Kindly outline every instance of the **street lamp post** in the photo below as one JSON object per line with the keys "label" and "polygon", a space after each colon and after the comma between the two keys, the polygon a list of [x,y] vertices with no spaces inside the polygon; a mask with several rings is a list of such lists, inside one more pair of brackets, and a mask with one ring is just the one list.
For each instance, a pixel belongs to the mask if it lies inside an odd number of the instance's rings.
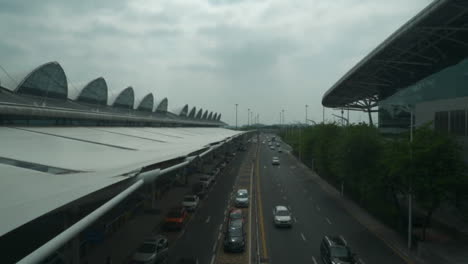
{"label": "street lamp post", "polygon": [[238,122],[237,124],[238,119],[237,121],[237,116],[238,104],[235,104],[236,108],[236,131],[238,128]]}
{"label": "street lamp post", "polygon": [[305,108],[305,123],[307,126],[308,114],[308,106],[306,103]]}
{"label": "street lamp post", "polygon": [[248,115],[247,122],[247,126],[250,126],[250,108],[248,108]]}

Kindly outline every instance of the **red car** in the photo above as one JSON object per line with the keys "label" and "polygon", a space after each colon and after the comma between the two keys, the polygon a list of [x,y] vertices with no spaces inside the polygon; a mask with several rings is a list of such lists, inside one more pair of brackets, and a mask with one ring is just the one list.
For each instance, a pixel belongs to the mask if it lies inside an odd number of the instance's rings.
{"label": "red car", "polygon": [[170,210],[165,219],[165,228],[171,230],[177,229],[178,230],[182,229],[183,226],[187,219],[188,215],[187,210],[183,207],[175,207]]}
{"label": "red car", "polygon": [[229,227],[230,222],[236,220],[242,220],[242,221],[244,224],[245,220],[242,209],[234,208],[229,211],[228,224]]}

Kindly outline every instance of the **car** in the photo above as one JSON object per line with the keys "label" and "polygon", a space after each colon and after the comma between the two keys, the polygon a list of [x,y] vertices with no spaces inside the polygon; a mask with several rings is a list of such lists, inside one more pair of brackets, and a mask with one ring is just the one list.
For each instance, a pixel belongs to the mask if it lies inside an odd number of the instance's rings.
{"label": "car", "polygon": [[356,255],[352,252],[347,243],[345,239],[341,236],[325,236],[322,240],[320,248],[320,252],[323,263],[328,264],[356,264],[358,263]]}
{"label": "car", "polygon": [[272,160],[272,165],[280,165],[280,161],[278,157],[273,157]]}
{"label": "car", "polygon": [[245,249],[245,238],[244,225],[241,220],[236,220],[235,224],[228,225],[225,233],[224,246],[224,251],[229,252],[243,252]]}
{"label": "car", "polygon": [[231,221],[239,220],[242,220],[244,222],[245,220],[242,209],[234,208],[229,211],[228,221],[228,225]]}
{"label": "car", "polygon": [[271,151],[272,150],[275,150],[275,147],[274,146],[270,146]]}
{"label": "car", "polygon": [[197,182],[192,185],[192,193],[197,196],[201,199],[203,199],[206,195],[208,191],[207,187],[206,186],[203,182]]}
{"label": "car", "polygon": [[168,239],[161,235],[156,235],[158,236],[151,237],[144,240],[144,241],[133,255],[132,259],[132,263],[137,264],[145,264],[149,263],[153,264],[164,263],[167,261],[168,255]]}
{"label": "car", "polygon": [[184,207],[175,207],[171,209],[170,210],[166,216],[164,226],[167,230],[181,230],[186,221],[188,217],[188,213]]}
{"label": "car", "polygon": [[280,143],[276,143],[276,146],[279,147],[280,147]]}
{"label": "car", "polygon": [[235,205],[237,208],[244,207],[248,207],[249,205],[249,200],[248,193],[247,189],[238,189],[238,190],[235,197]]}
{"label": "car", "polygon": [[182,202],[182,206],[186,208],[189,211],[193,211],[198,207],[199,201],[199,197],[195,195],[185,195]]}
{"label": "car", "polygon": [[199,177],[199,181],[204,184],[206,188],[209,188],[214,182],[213,176],[208,174],[204,174]]}
{"label": "car", "polygon": [[287,207],[286,206],[278,205],[273,208],[273,218],[275,226],[280,227],[292,227],[292,218],[291,213]]}
{"label": "car", "polygon": [[283,152],[281,148],[278,148],[278,153],[282,153]]}

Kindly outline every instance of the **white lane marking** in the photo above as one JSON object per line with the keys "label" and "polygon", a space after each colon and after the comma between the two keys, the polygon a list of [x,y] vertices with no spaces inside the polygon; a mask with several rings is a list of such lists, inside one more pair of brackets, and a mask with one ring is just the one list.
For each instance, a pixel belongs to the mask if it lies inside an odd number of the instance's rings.
{"label": "white lane marking", "polygon": [[293,219],[296,224],[297,222],[297,220],[294,216]]}
{"label": "white lane marking", "polygon": [[218,240],[216,240],[213,247],[212,252],[215,253],[217,248]]}
{"label": "white lane marking", "polygon": [[320,211],[320,208],[317,204],[316,207],[317,211]]}
{"label": "white lane marking", "polygon": [[327,223],[331,225],[332,224],[330,220],[326,217],[326,221],[329,222]]}
{"label": "white lane marking", "polygon": [[266,167],[268,166],[264,166],[264,169],[268,168]]}
{"label": "white lane marking", "polygon": [[365,264],[365,263],[360,257],[359,260],[361,264]]}
{"label": "white lane marking", "polygon": [[224,216],[228,215],[227,214],[227,208],[224,212]]}
{"label": "white lane marking", "polygon": [[213,254],[211,260],[211,262],[209,263],[214,264],[215,258],[215,254]]}
{"label": "white lane marking", "polygon": [[219,227],[219,231],[223,230],[222,229],[222,224],[220,224]]}
{"label": "white lane marking", "polygon": [[338,236],[345,242],[346,245],[347,243],[347,242],[342,235]]}
{"label": "white lane marking", "polygon": [[221,238],[221,235],[223,234],[219,233],[218,236],[218,240],[222,239]]}
{"label": "white lane marking", "polygon": [[283,193],[283,189],[280,189],[280,192]]}
{"label": "white lane marking", "polygon": [[208,217],[205,222],[205,223],[209,223],[211,218],[211,216],[208,216]]}
{"label": "white lane marking", "polygon": [[303,241],[306,241],[306,239],[303,233],[301,233],[301,238],[302,236]]}
{"label": "white lane marking", "polygon": [[312,256],[312,260],[314,264],[317,264],[317,262],[314,256]]}

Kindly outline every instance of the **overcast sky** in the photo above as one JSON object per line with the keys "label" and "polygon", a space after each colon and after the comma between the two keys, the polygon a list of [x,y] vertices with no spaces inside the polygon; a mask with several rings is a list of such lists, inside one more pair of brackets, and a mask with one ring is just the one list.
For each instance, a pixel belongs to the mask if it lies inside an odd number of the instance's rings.
{"label": "overcast sky", "polygon": [[[152,91],[156,98],[168,97],[170,110],[186,104],[221,113],[222,120],[230,124],[235,124],[235,104],[239,103],[238,114],[239,125],[247,123],[247,108],[259,114],[261,123],[278,123],[280,110],[285,109],[286,122],[303,121],[305,117],[305,104],[309,105],[309,119],[322,120],[321,98],[325,92],[354,65],[393,32],[431,2],[430,0],[204,0],[96,0],[69,1],[55,0],[28,1],[24,0],[0,0],[0,65],[10,73],[21,72],[48,61],[57,61],[63,66],[70,83],[83,83],[100,76],[105,78],[112,93],[117,93],[129,85],[135,88],[137,99]],[[367,121],[366,115],[351,113],[352,121]],[[333,121],[332,110],[326,110],[326,118]]]}

